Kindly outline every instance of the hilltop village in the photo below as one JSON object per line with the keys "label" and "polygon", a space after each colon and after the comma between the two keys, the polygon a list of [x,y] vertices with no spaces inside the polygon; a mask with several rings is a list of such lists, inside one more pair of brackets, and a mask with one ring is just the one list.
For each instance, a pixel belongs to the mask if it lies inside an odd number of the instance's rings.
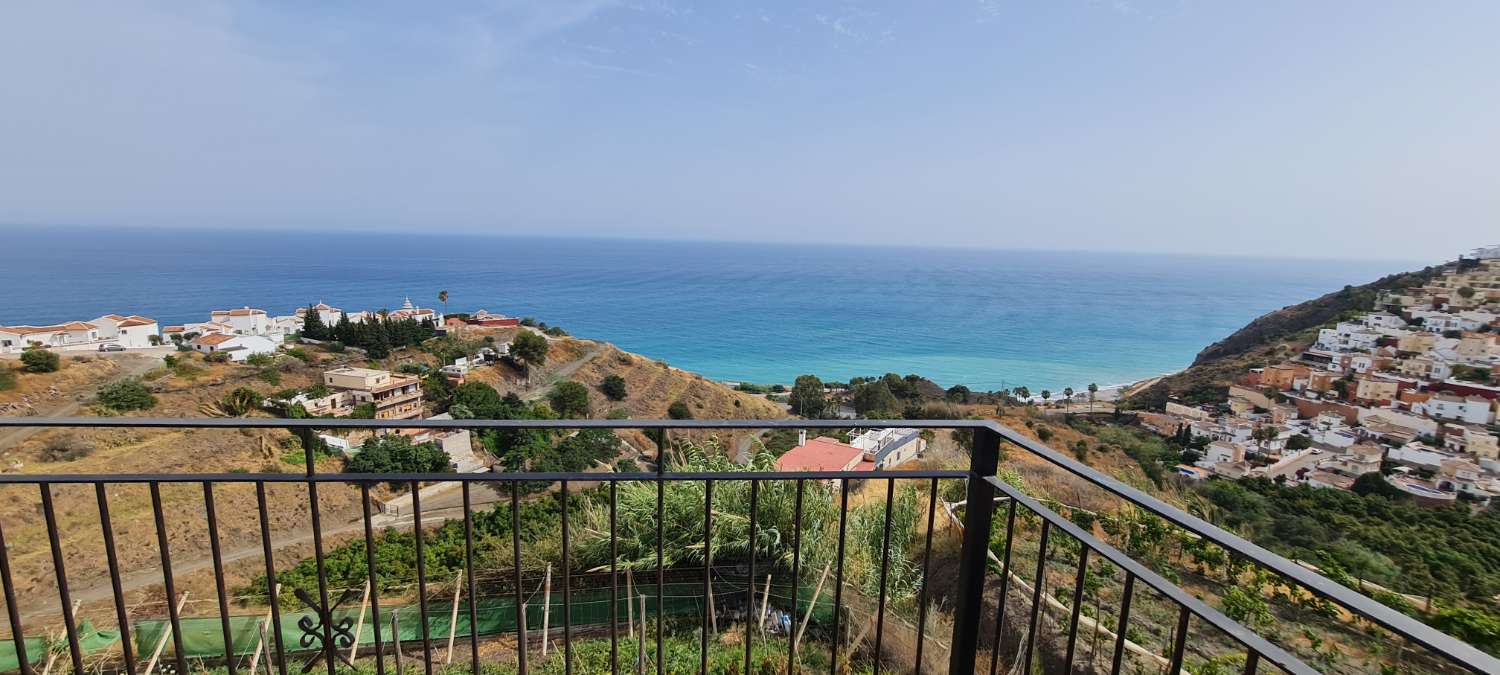
{"label": "hilltop village", "polygon": [[1398,490],[1420,503],[1443,504],[1467,499],[1483,505],[1500,495],[1500,449],[1495,426],[1500,404],[1500,247],[1490,247],[1451,263],[1425,285],[1380,294],[1373,311],[1354,313],[1318,331],[1315,343],[1279,363],[1247,371],[1229,386],[1226,399],[1215,405],[1189,405],[1170,400],[1163,411],[1139,413],[1142,425],[1193,448],[1177,473],[1190,479],[1264,477],[1281,482],[1361,492]]}

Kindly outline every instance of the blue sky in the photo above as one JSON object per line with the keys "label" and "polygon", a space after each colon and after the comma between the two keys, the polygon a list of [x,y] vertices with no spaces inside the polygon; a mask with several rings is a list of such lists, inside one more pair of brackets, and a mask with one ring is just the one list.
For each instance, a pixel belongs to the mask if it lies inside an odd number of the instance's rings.
{"label": "blue sky", "polygon": [[0,35],[0,222],[264,229],[367,228],[539,234],[1436,259],[1500,238],[1500,86],[1499,3],[1110,1],[714,2],[519,0],[504,2],[48,2],[8,3]]}

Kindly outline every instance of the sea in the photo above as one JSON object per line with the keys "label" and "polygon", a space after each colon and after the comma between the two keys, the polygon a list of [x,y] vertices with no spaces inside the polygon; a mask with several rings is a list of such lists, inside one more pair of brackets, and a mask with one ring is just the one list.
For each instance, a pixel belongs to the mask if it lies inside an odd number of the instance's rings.
{"label": "sea", "polygon": [[840,381],[857,376],[918,373],[946,386],[961,384],[983,391],[1025,385],[1033,391],[1126,383],[1181,369],[1204,347],[1265,312],[1431,262],[1195,256],[846,245],[771,244],[453,235],[436,228],[408,233],[30,227],[0,229],[0,326],[86,320],[108,313],[147,315],[165,324],[207,320],[210,310],[251,305],[279,315],[321,301],[349,311],[400,307],[405,302],[442,309],[438,291],[447,290],[449,312],[479,310],[528,317],[720,380],[786,384],[805,372]]}

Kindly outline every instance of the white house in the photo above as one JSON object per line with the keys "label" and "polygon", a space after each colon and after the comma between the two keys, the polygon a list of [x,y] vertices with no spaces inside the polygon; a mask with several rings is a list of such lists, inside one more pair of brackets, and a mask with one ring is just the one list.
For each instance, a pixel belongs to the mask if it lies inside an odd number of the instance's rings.
{"label": "white house", "polygon": [[926,441],[921,438],[920,430],[908,428],[890,428],[869,430],[851,438],[849,444],[863,451],[865,460],[874,463],[876,469],[883,469],[899,465],[917,457],[926,448]]}
{"label": "white house", "polygon": [[1492,418],[1490,400],[1476,396],[1462,397],[1446,393],[1437,393],[1424,402],[1413,405],[1413,410],[1439,419],[1454,420],[1464,423],[1481,425],[1489,423]]}
{"label": "white house", "polygon": [[98,327],[91,323],[75,321],[64,324],[41,326],[22,325],[18,326],[0,326],[0,353],[18,353],[33,345],[62,350],[72,350],[91,349],[98,341]]}
{"label": "white house", "polygon": [[91,322],[96,325],[98,337],[101,341],[113,343],[129,349],[145,348],[153,346],[152,336],[159,338],[159,328],[156,320],[137,315],[124,316],[116,314],[100,316]]}
{"label": "white house", "polygon": [[1203,468],[1212,468],[1218,464],[1242,462],[1245,458],[1245,449],[1240,445],[1220,440],[1210,442],[1204,450],[1203,457],[1195,464]]}
{"label": "white house", "polygon": [[275,354],[279,343],[267,337],[255,335],[225,335],[216,333],[198,336],[190,344],[196,350],[205,354],[227,352],[231,361],[242,362],[254,354]]}
{"label": "white house", "polygon": [[255,335],[266,336],[276,334],[273,323],[265,310],[247,307],[237,309],[221,310],[212,310],[211,315],[211,323],[227,324],[231,333],[238,335]]}

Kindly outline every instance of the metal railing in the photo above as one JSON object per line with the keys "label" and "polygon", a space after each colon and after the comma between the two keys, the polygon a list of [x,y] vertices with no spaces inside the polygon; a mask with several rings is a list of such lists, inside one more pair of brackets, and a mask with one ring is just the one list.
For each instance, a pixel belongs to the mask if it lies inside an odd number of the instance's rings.
{"label": "metal railing", "polygon": [[[838,518],[828,665],[836,673],[841,657],[840,622],[846,613],[845,564],[852,481],[884,482],[884,540],[875,605],[872,664],[876,673],[889,658],[881,648],[887,629],[887,570],[891,562],[891,511],[897,481],[920,483],[928,492],[920,593],[916,607],[914,672],[923,672],[933,604],[928,583],[940,481],[964,481],[964,495],[957,578],[951,593],[952,634],[947,649],[947,672],[966,675],[984,670],[981,654],[989,651],[991,674],[1003,663],[1003,632],[1020,622],[1006,619],[1013,578],[1022,583],[1012,556],[1021,517],[1039,524],[1039,540],[1026,617],[1015,660],[1028,674],[1038,658],[1050,669],[1074,672],[1091,555],[1125,573],[1112,631],[1101,611],[1089,619],[1091,636],[1113,635],[1107,670],[1117,674],[1126,664],[1135,585],[1147,586],[1177,609],[1164,671],[1181,672],[1194,619],[1237,644],[1244,654],[1243,672],[1254,673],[1267,665],[1288,673],[1319,672],[1298,657],[1237,622],[1026,493],[996,478],[1003,446],[1022,450],[1316,595],[1422,649],[1448,668],[1484,673],[1500,672],[1500,660],[1318,574],[1182,511],[992,421],[859,420],[861,428],[951,429],[972,435],[967,470],[731,472],[672,471],[664,457],[669,432],[848,428],[848,420],[558,420],[554,421],[278,419],[0,418],[0,427],[69,428],[284,429],[308,437],[316,430],[436,429],[489,430],[638,430],[658,435],[655,471],[622,473],[318,474],[311,443],[303,443],[307,468],[304,474],[0,474],[0,487],[33,486],[38,490],[70,665],[79,674],[86,668],[54,500],[55,486],[93,486],[122,652],[116,670],[137,675],[139,654],[134,653],[107,486],[144,484],[149,492],[176,671],[189,673],[177,592],[161,486],[179,484],[201,485],[224,650],[222,666],[232,675],[244,664],[234,651],[215,486],[253,485],[270,615],[266,668],[285,675],[296,670],[287,653],[309,652],[335,674],[352,642],[348,625],[337,619],[327,573],[319,487],[337,484],[360,491],[364,561],[376,655],[402,650],[400,635],[383,635],[371,489],[382,483],[400,483],[410,491],[423,671],[434,673],[434,637],[430,631],[421,483],[458,483],[462,489],[463,573],[467,585],[470,657],[475,674],[482,664],[477,616],[473,486],[486,485],[508,493],[513,570],[515,662],[520,673],[528,670],[529,620],[522,592],[522,486],[537,483],[555,485],[561,497],[562,655],[565,672],[574,672],[574,629],[609,633],[611,670],[620,672],[620,575],[618,566],[617,495],[622,483],[644,483],[656,486],[656,535],[654,668],[663,673],[667,575],[697,574],[663,565],[664,499],[668,484],[701,483],[704,488],[702,589],[712,607],[715,570],[713,490],[729,480],[749,483],[748,560],[737,561],[744,570],[744,671],[751,672],[756,606],[757,571],[780,563],[757,559],[757,500],[772,483],[795,486],[788,613],[793,619],[812,608],[798,606],[808,571],[803,566],[803,513],[809,485],[832,482]],[[318,596],[299,595],[311,611],[296,647],[283,630],[266,487],[281,484],[305,485]],[[609,611],[604,627],[574,625],[569,494],[578,484],[601,485],[608,503]],[[1077,544],[1077,570],[1060,636],[1067,646],[1060,656],[1039,657],[1051,539],[1060,535]],[[4,538],[12,523],[0,523],[0,579],[20,672],[34,674],[10,562],[15,552]],[[716,615],[708,608],[701,611],[699,672],[707,672]],[[997,503],[1005,509],[1004,543],[998,555],[993,544]],[[799,636],[787,635],[787,673],[799,662]],[[1000,593],[991,608],[985,598],[996,576]],[[386,673],[386,658],[375,658],[376,673]],[[644,604],[639,619],[644,641],[646,617]],[[993,635],[981,629],[991,620]]]}

